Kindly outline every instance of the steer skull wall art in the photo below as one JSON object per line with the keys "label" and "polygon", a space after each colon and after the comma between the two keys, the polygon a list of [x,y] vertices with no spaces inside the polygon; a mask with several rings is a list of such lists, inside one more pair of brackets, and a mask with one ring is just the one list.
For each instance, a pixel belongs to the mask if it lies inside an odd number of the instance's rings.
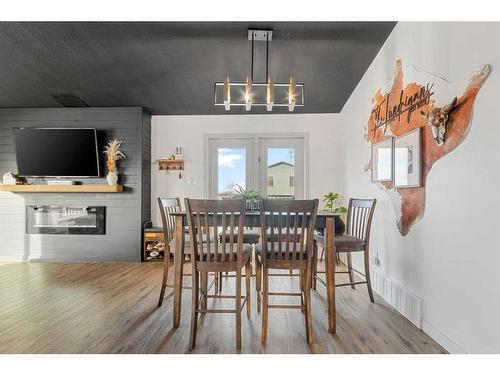
{"label": "steer skull wall art", "polygon": [[426,118],[427,122],[431,129],[432,135],[438,146],[443,146],[445,142],[445,138],[446,128],[449,118],[450,113],[454,110],[457,102],[457,96],[451,102],[443,107],[439,108],[435,108],[428,112],[420,111],[421,115]]}

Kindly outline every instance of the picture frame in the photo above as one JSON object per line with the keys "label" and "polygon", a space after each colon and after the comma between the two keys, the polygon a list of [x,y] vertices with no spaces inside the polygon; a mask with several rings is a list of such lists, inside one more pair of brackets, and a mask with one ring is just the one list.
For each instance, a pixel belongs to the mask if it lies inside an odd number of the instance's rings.
{"label": "picture frame", "polygon": [[393,137],[390,137],[372,145],[372,159],[371,176],[372,182],[384,182],[393,180]]}
{"label": "picture frame", "polygon": [[399,136],[394,139],[394,159],[393,164],[394,168],[393,172],[394,180],[394,188],[413,188],[422,186],[422,143],[421,128],[417,128],[409,132]]}

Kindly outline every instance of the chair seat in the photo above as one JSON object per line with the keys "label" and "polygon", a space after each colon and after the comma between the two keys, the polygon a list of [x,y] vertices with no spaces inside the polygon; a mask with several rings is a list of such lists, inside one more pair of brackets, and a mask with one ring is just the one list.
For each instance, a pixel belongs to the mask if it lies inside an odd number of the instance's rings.
{"label": "chair seat", "polygon": [[[248,244],[256,244],[260,241],[260,236],[258,232],[257,231],[247,230],[249,231],[244,231],[243,236],[243,243]],[[230,237],[231,237],[230,233],[226,232],[226,236],[225,237],[226,243],[230,243]],[[237,242],[238,231],[236,230],[235,229],[233,241]],[[222,240],[222,234],[219,234],[219,238],[221,242]]]}
{"label": "chair seat", "polygon": [[[345,252],[350,251],[360,251],[364,250],[365,241],[359,238],[349,235],[342,235],[335,238],[335,246],[337,251]],[[315,235],[314,240],[324,245],[324,236],[319,235]]]}
{"label": "chair seat", "polygon": [[[288,245],[290,246],[289,251],[288,257],[286,257],[286,245],[282,243],[282,251],[277,250],[277,245],[276,242],[274,246],[275,248],[274,252],[275,258],[290,260],[294,259],[292,249],[293,244],[291,243]],[[257,244],[255,247],[256,252],[258,256],[262,256],[262,244]],[[272,255],[272,251],[270,247],[270,244],[268,244],[268,258],[267,256],[268,260]],[[303,259],[300,260],[306,260],[307,258],[306,254],[304,249]],[[297,251],[296,256],[298,256],[298,249],[300,245],[298,243],[297,246]]]}
{"label": "chair seat", "polygon": [[[215,244],[211,242],[210,249],[210,257],[211,261],[222,261],[223,245],[220,243],[218,243],[217,248],[217,260],[214,260],[215,254]],[[243,264],[244,264],[250,259],[252,251],[252,245],[244,243],[242,248]],[[226,257],[225,261],[229,261],[228,260],[230,249],[230,244],[226,244],[225,253]],[[234,244],[233,247],[234,261],[238,260],[237,259],[237,244]],[[204,244],[203,249],[205,256],[207,253],[207,246]]]}

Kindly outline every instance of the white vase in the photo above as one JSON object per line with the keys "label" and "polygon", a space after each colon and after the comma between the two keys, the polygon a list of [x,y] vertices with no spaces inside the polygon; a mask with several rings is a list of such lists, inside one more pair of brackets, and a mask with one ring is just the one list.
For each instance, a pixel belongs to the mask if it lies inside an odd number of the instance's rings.
{"label": "white vase", "polygon": [[116,185],[118,181],[118,174],[115,172],[109,172],[106,178],[107,179],[108,185],[113,186],[111,185]]}

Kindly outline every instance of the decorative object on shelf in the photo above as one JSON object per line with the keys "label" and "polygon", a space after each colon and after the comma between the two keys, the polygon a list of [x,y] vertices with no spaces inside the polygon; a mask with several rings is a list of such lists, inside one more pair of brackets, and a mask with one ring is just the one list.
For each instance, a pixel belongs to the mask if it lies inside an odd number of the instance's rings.
{"label": "decorative object on shelf", "polygon": [[262,198],[262,194],[258,191],[252,190],[247,190],[239,185],[234,186],[234,192],[235,192],[234,196],[238,198],[242,198],[246,200],[246,210],[251,211],[260,210],[260,202]]}
{"label": "decorative object on shelf", "polygon": [[406,235],[414,224],[422,219],[425,210],[426,178],[435,162],[457,148],[466,137],[470,129],[473,106],[478,93],[489,74],[490,69],[489,65],[485,65],[471,75],[467,86],[462,94],[450,102],[447,95],[447,102],[436,104],[438,93],[443,92],[449,93],[457,87],[457,83],[451,84],[446,80],[437,80],[433,83],[417,84],[435,79],[436,75],[418,71],[412,71],[412,82],[404,84],[402,60],[396,60],[394,76],[391,87],[384,94],[379,88],[372,101],[372,110],[365,129],[365,138],[370,144],[374,145],[390,137],[395,137],[393,149],[393,181],[379,181],[381,188],[387,191],[397,217],[397,227],[402,235]]}
{"label": "decorative object on shelf", "polygon": [[372,162],[371,166],[372,176],[371,175],[372,182],[392,181],[393,177],[393,138],[391,137],[379,142],[372,145]]}
{"label": "decorative object on shelf", "polygon": [[109,185],[116,185],[118,181],[117,165],[116,164],[118,160],[127,159],[121,149],[122,141],[119,141],[116,139],[113,140],[108,142],[108,144],[103,152],[105,153],[107,158],[106,165],[108,170],[107,181]]}
{"label": "decorative object on shelf", "polygon": [[398,188],[421,187],[421,166],[422,162],[421,147],[421,128],[417,128],[412,131],[398,137],[394,138],[394,187]]}
{"label": "decorative object on shelf", "polygon": [[176,152],[174,156],[174,159],[177,160],[182,160],[183,158],[183,151],[182,146],[177,146],[176,148]]}
{"label": "decorative object on shelf", "polygon": [[447,125],[449,119],[449,115],[455,107],[457,102],[457,96],[451,102],[443,107],[438,107],[433,109],[427,113],[423,111],[420,112],[423,117],[427,120],[427,122],[431,129],[433,137],[436,142],[438,146],[443,146],[445,142],[446,125]]}
{"label": "decorative object on shelf", "polygon": [[334,218],[335,232],[336,235],[344,234],[346,227],[344,222],[339,215],[347,213],[347,208],[340,205],[341,197],[339,193],[335,192],[329,192],[323,196],[324,210],[330,212],[340,214]]}
{"label": "decorative object on shelf", "polygon": [[182,177],[182,172],[184,169],[184,160],[180,159],[178,160],[172,159],[174,158],[170,158],[168,159],[158,159],[157,161],[159,166],[159,170],[162,171],[166,171],[167,173],[171,171],[178,171],[179,173],[179,179],[183,178]]}
{"label": "decorative object on shelf", "polygon": [[8,172],[3,175],[3,178],[2,183],[5,185],[23,185],[27,184],[27,182],[26,178],[22,177],[20,177],[12,172]]}
{"label": "decorative object on shelf", "polygon": [[[273,107],[287,107],[290,112],[294,111],[295,107],[303,107],[305,102],[305,87],[304,83],[296,83],[292,76],[287,83],[278,83],[272,82],[269,72],[269,42],[272,41],[273,34],[273,30],[248,29],[248,38],[251,42],[251,71],[250,75],[245,82],[231,82],[228,76],[223,82],[215,82],[214,87],[214,104],[217,106],[224,106],[227,112],[234,106],[241,106],[245,107],[246,111],[250,111],[252,107],[266,107],[267,111],[272,111]],[[266,42],[266,47],[265,76],[263,82],[254,82],[254,46],[255,42]]]}

